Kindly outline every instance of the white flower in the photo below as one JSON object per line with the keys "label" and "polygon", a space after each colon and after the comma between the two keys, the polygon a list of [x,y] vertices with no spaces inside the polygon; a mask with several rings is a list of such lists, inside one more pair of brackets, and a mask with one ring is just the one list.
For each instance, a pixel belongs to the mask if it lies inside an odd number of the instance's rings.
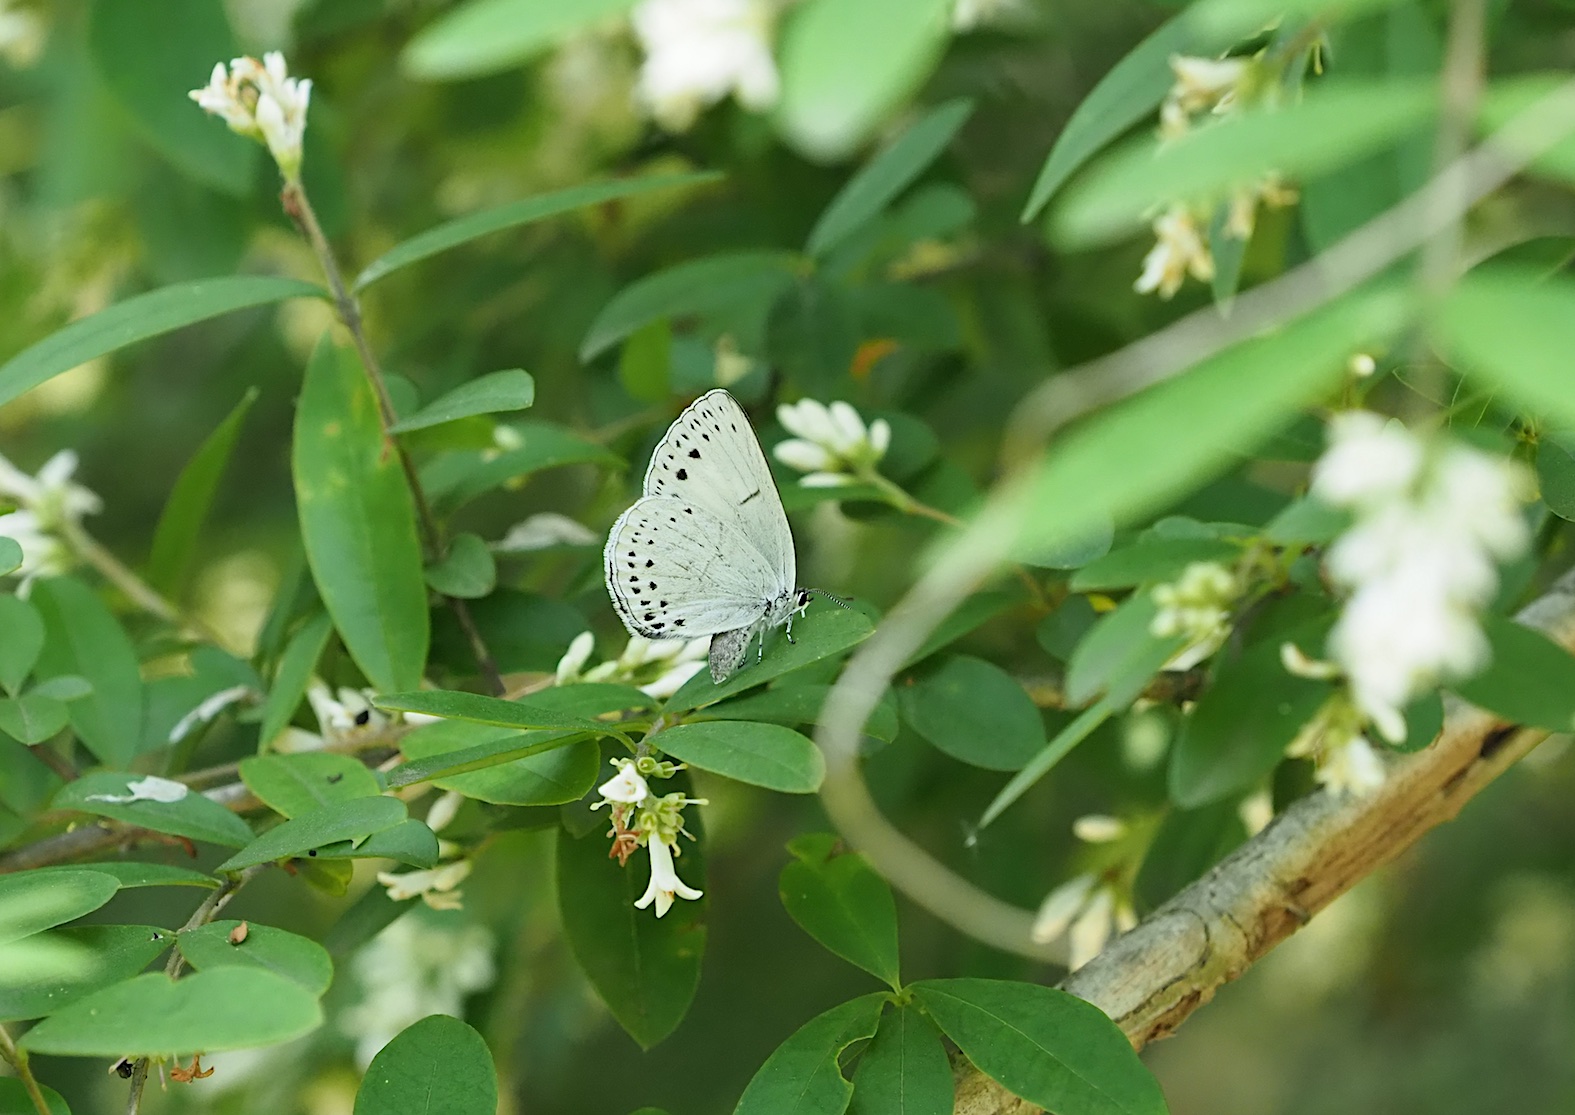
{"label": "white flower", "polygon": [[683,131],[691,126],[701,110],[732,94],[746,107],[759,112],[774,106],[779,93],[779,77],[768,40],[773,20],[772,5],[764,0],[642,0],[631,13],[632,26],[646,55],[638,79],[637,95],[660,124],[669,131]]}
{"label": "white flower", "polygon": [[1189,272],[1198,281],[1213,281],[1214,265],[1207,241],[1193,213],[1184,205],[1174,205],[1154,220],[1153,227],[1157,242],[1145,257],[1141,274],[1134,284],[1134,290],[1139,293],[1157,292],[1162,299],[1168,300],[1178,291]]}
{"label": "white flower", "polygon": [[472,865],[470,859],[460,859],[453,862],[428,869],[401,873],[381,872],[376,876],[378,883],[386,888],[389,899],[398,902],[420,896],[429,907],[437,910],[458,909],[462,904],[462,893],[456,888],[471,873]]}
{"label": "white flower", "polygon": [[776,414],[783,427],[795,436],[776,445],[772,453],[782,463],[807,474],[799,481],[806,487],[829,487],[852,483],[862,473],[872,470],[890,446],[891,426],[883,419],[877,419],[867,426],[855,408],[843,401],[834,401],[828,406],[812,399],[804,399],[795,404],[779,406]]}
{"label": "white flower", "polygon": [[557,513],[538,513],[511,527],[502,539],[491,546],[494,551],[508,553],[530,552],[561,546],[582,546],[594,544],[599,540],[595,533],[575,520]]}
{"label": "white flower", "polygon": [[684,884],[675,871],[673,860],[673,849],[665,840],[653,835],[648,842],[651,864],[651,874],[650,881],[643,896],[634,903],[636,909],[644,909],[655,903],[656,917],[661,918],[673,905],[675,896],[690,900],[698,900],[704,893]]}
{"label": "white flower", "polygon": [[1118,893],[1110,883],[1101,881],[1092,874],[1081,874],[1054,889],[1042,903],[1031,931],[1032,940],[1039,943],[1047,943],[1066,935],[1069,947],[1069,969],[1075,971],[1097,956],[1115,931],[1125,932],[1137,924],[1137,919],[1130,902]]}
{"label": "white flower", "polygon": [[1074,919],[1084,907],[1098,880],[1091,874],[1081,874],[1051,890],[1041,905],[1031,929],[1031,940],[1043,944],[1056,939],[1066,932]]}
{"label": "white flower", "polygon": [[32,477],[0,455],[0,498],[17,506],[16,512],[0,515],[0,534],[16,541],[23,550],[23,563],[14,575],[21,579],[17,594],[25,596],[34,579],[62,574],[74,565],[74,553],[62,538],[63,532],[78,526],[83,516],[102,511],[102,502],[97,495],[72,480],[79,461],[74,450],[62,450],[50,458]]}
{"label": "white flower", "polygon": [[1128,831],[1126,823],[1119,818],[1113,816],[1100,814],[1092,814],[1079,817],[1073,822],[1072,831],[1078,839],[1087,843],[1109,843],[1121,839]]}
{"label": "white flower", "polygon": [[250,685],[238,685],[217,692],[200,702],[195,708],[180,719],[170,732],[167,742],[174,743],[181,742],[197,725],[209,723],[228,706],[259,696]]}
{"label": "white flower", "polygon": [[557,665],[555,675],[555,685],[569,684],[581,678],[583,669],[594,647],[594,634],[589,631],[584,631],[574,638],[566,652],[560,659]]}
{"label": "white flower", "polygon": [[1311,493],[1323,502],[1338,507],[1377,506],[1404,496],[1415,484],[1423,467],[1424,447],[1402,424],[1361,409],[1338,413],[1329,423],[1329,447],[1312,470]]}
{"label": "white flower", "polygon": [[619,803],[627,805],[639,805],[652,795],[646,780],[635,770],[636,766],[634,760],[614,760],[619,772],[613,779],[611,779],[597,788],[603,803]]}
{"label": "white flower", "polygon": [[74,555],[70,548],[56,536],[42,528],[37,515],[29,511],[16,511],[0,516],[0,536],[10,537],[21,547],[23,555],[21,565],[10,574],[20,579],[15,594],[26,599],[35,580],[59,575],[69,571],[74,565]]}
{"label": "white flower", "polygon": [[434,833],[443,831],[454,819],[466,798],[459,791],[448,791],[441,795],[428,809],[425,823]]}
{"label": "white flower", "polygon": [[336,697],[323,682],[314,679],[308,687],[307,698],[318,720],[321,733],[328,742],[336,742],[363,730],[376,730],[388,725],[388,716],[371,704],[372,690],[356,690],[344,686],[339,689]]}
{"label": "white flower", "polygon": [[128,795],[97,794],[88,796],[85,800],[118,803],[127,803],[144,800],[162,803],[173,803],[184,799],[189,794],[189,787],[183,783],[155,776],[148,776],[143,779],[127,782]]}
{"label": "white flower", "polygon": [[1242,58],[1214,59],[1173,54],[1169,62],[1176,79],[1166,99],[1188,114],[1226,109],[1234,102],[1238,88],[1250,65],[1249,60]]}
{"label": "white flower", "polygon": [[1384,761],[1364,736],[1357,735],[1324,753],[1316,769],[1315,778],[1332,793],[1360,796],[1370,793],[1381,786],[1385,777]]}
{"label": "white flower", "polygon": [[1243,591],[1240,581],[1231,570],[1216,562],[1192,562],[1176,581],[1155,586],[1152,595],[1159,608],[1150,626],[1150,633],[1161,639],[1184,637],[1187,645],[1165,664],[1166,669],[1188,669],[1210,656],[1222,645],[1229,632],[1231,611]]}
{"label": "white flower", "polygon": [[562,685],[582,681],[623,683],[636,686],[649,696],[660,699],[672,696],[684,683],[704,666],[709,651],[709,637],[687,640],[651,640],[632,635],[622,655],[616,660],[603,663],[587,671],[584,667],[594,645],[594,638],[590,632],[584,632],[575,639],[557,666],[555,684]]}
{"label": "white flower", "polygon": [[206,87],[191,91],[189,97],[205,110],[222,118],[234,132],[265,142],[286,180],[295,181],[299,175],[304,134],[312,84],[310,80],[289,78],[283,54],[276,51],[265,54],[262,63],[248,56],[232,60],[227,72],[223,63],[216,64]]}
{"label": "white flower", "polygon": [[8,0],[0,0],[0,52],[14,68],[21,69],[32,65],[42,51],[45,35],[45,27],[38,15],[24,8],[17,8]]}

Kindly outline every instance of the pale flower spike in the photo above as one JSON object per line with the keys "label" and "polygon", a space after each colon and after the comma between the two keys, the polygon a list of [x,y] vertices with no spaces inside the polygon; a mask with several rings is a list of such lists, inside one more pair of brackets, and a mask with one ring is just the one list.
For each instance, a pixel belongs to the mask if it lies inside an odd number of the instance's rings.
{"label": "pale flower spike", "polygon": [[299,181],[303,141],[312,83],[309,79],[289,78],[283,54],[275,51],[266,53],[262,62],[248,56],[234,59],[227,68],[221,63],[215,65],[207,85],[188,94],[205,111],[220,117],[234,132],[265,143],[288,183]]}

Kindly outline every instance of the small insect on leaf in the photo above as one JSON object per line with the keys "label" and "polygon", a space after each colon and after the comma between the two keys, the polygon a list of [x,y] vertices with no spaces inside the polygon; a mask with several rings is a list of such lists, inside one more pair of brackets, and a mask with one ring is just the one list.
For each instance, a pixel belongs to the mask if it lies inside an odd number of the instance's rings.
{"label": "small insect on leaf", "polygon": [[238,946],[246,940],[249,932],[248,923],[243,919],[239,924],[232,929],[228,935],[228,941],[233,946]]}

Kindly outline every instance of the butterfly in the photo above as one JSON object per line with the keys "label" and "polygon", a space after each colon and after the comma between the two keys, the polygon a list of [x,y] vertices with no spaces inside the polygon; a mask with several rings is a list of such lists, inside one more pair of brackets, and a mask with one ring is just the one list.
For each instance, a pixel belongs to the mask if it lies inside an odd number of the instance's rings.
{"label": "butterfly", "polygon": [[652,640],[711,636],[709,667],[713,682],[720,683],[742,666],[750,641],[768,630],[785,624],[790,642],[792,619],[806,609],[813,590],[797,587],[795,550],[791,530],[764,453],[742,407],[726,390],[716,389],[700,397],[678,416],[656,447],[643,480],[643,496],[614,523],[604,551],[604,570],[609,594],[628,631]]}

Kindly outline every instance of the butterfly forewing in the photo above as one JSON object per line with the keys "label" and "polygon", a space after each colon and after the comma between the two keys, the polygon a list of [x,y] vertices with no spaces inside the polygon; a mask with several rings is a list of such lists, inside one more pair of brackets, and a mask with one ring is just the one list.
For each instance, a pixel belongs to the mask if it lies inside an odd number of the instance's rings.
{"label": "butterfly forewing", "polygon": [[611,531],[604,556],[606,578],[612,599],[630,631],[652,639],[691,638],[749,626],[762,617],[764,605],[777,592],[775,572],[758,560],[739,560],[751,548],[737,526],[698,505],[666,495],[642,498],[619,518]]}
{"label": "butterfly forewing", "polygon": [[[673,497],[725,523],[735,524],[739,535],[768,568],[772,586],[762,599],[772,599],[796,585],[794,548],[790,528],[767,461],[745,413],[729,393],[718,388],[698,398],[674,421],[654,452],[644,480],[644,495]],[[746,551],[730,555],[740,565],[749,560]]]}

